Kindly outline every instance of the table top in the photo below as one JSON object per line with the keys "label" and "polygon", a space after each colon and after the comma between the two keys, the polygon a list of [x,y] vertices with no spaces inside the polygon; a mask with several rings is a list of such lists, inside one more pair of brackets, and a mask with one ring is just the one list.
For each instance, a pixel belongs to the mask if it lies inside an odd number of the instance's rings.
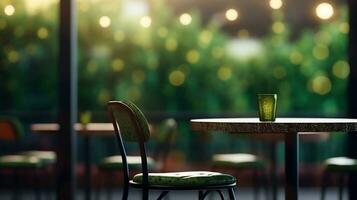
{"label": "table top", "polygon": [[357,119],[335,118],[277,118],[275,122],[263,122],[259,121],[259,118],[210,118],[206,119],[190,119],[192,129],[198,131],[223,131],[235,133],[285,133],[308,132],[344,132],[357,131]]}
{"label": "table top", "polygon": [[[111,123],[91,123],[84,125],[80,123],[76,123],[74,127],[76,131],[80,134],[85,135],[89,135],[108,136],[112,136],[114,135],[114,131],[113,124]],[[60,127],[58,123],[37,123],[35,124],[31,124],[31,131],[35,133],[54,133],[58,132]]]}

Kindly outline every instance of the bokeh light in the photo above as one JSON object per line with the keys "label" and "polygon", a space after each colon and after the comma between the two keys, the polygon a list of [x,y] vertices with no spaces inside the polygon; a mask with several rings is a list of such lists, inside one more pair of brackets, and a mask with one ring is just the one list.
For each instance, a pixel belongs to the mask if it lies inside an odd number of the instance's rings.
{"label": "bokeh light", "polygon": [[141,18],[140,21],[140,25],[145,28],[149,28],[151,26],[152,20],[149,16],[145,16]]}
{"label": "bokeh light", "polygon": [[5,14],[9,16],[13,15],[15,13],[15,9],[13,5],[7,5],[6,7],[5,5],[4,12]]}
{"label": "bokeh light", "polygon": [[217,73],[218,78],[223,81],[229,80],[232,76],[232,72],[231,68],[230,68],[226,66],[222,66],[218,68]]}
{"label": "bokeh light", "polygon": [[327,46],[322,44],[318,44],[313,48],[313,52],[312,52],[314,57],[319,60],[323,60],[326,59],[329,55],[329,50]]}
{"label": "bokeh light", "polygon": [[301,64],[303,60],[303,56],[300,52],[296,51],[292,51],[290,54],[289,58],[291,63],[296,65]]}
{"label": "bokeh light", "polygon": [[100,26],[104,28],[105,28],[109,27],[111,23],[111,19],[107,16],[102,16],[101,18],[100,16],[99,22]]}
{"label": "bokeh light", "polygon": [[350,67],[348,62],[343,60],[339,60],[341,61],[338,61],[333,65],[332,70],[333,75],[341,79],[344,79],[348,77],[350,73]]}
{"label": "bokeh light", "polygon": [[19,59],[19,55],[17,51],[13,50],[12,50],[8,53],[7,57],[8,55],[8,58],[9,62],[14,63],[18,61]]}
{"label": "bokeh light", "polygon": [[235,21],[238,17],[238,11],[234,9],[229,9],[225,12],[225,16],[227,20],[231,21]]}
{"label": "bokeh light", "polygon": [[312,90],[316,93],[320,95],[325,95],[331,91],[331,82],[329,78],[323,75],[320,75],[313,78],[312,83]]}
{"label": "bokeh light", "polygon": [[281,8],[283,4],[282,0],[270,0],[269,4],[271,8],[276,10]]}
{"label": "bokeh light", "polygon": [[46,39],[48,36],[48,30],[46,28],[42,27],[40,28],[39,28],[37,32],[37,36],[41,39]]}
{"label": "bokeh light", "polygon": [[179,19],[180,23],[183,25],[188,25],[192,22],[192,18],[190,14],[186,13],[185,13],[181,15]]}
{"label": "bokeh light", "polygon": [[175,51],[177,47],[177,40],[173,38],[168,38],[165,43],[165,48],[169,51]]}
{"label": "bokeh light", "polygon": [[112,62],[111,66],[113,71],[118,72],[122,71],[124,68],[124,61],[122,59],[118,58],[116,60],[115,58]]}
{"label": "bokeh light", "polygon": [[324,2],[325,3],[321,3],[318,5],[317,6],[315,10],[317,17],[319,17],[321,19],[325,20],[329,19],[333,16],[334,12],[333,6],[331,4]]}
{"label": "bokeh light", "polygon": [[189,64],[194,64],[198,62],[200,58],[200,53],[196,50],[189,50],[186,55],[186,58],[187,62],[191,63]]}
{"label": "bokeh light", "polygon": [[182,71],[178,70],[176,70],[172,71],[169,75],[169,80],[170,84],[175,85],[173,86],[178,86],[182,85],[185,81],[186,76]]}
{"label": "bokeh light", "polygon": [[347,22],[343,22],[339,25],[339,29],[341,33],[348,34],[349,32],[349,24]]}
{"label": "bokeh light", "polygon": [[273,32],[279,34],[284,32],[285,31],[285,27],[284,23],[280,22],[274,22],[272,26],[272,28]]}
{"label": "bokeh light", "polygon": [[200,33],[199,38],[200,44],[205,45],[209,44],[211,42],[212,38],[213,37],[212,32],[211,32],[207,30],[204,30]]}

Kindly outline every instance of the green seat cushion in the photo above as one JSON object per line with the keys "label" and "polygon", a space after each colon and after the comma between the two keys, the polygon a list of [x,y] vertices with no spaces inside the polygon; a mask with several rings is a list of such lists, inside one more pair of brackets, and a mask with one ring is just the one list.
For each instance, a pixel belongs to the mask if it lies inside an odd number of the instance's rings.
{"label": "green seat cushion", "polygon": [[[150,185],[174,186],[184,186],[191,187],[198,186],[221,185],[232,184],[236,182],[236,178],[230,175],[220,173],[216,172],[202,171],[189,171],[185,172],[181,172],[159,173],[148,173],[148,180]],[[133,177],[133,182],[136,183],[142,184],[143,176],[141,172]]]}
{"label": "green seat cushion", "polygon": [[30,150],[32,151],[28,151],[20,152],[21,155],[32,156],[39,158],[44,164],[52,164],[56,162],[56,153],[53,151],[46,151],[34,150]]}
{"label": "green seat cushion", "polygon": [[356,171],[357,169],[357,160],[355,159],[350,158],[346,157],[335,157],[325,160],[325,163],[324,163],[327,170],[340,171]]}
{"label": "green seat cushion", "polygon": [[[122,159],[121,156],[117,155],[113,156],[110,156],[105,158],[100,162],[99,167],[100,168],[106,170],[111,170],[122,169],[123,167]],[[139,156],[127,156],[127,162],[130,170],[131,169],[141,169],[141,157]],[[148,167],[149,169],[153,169],[155,165],[155,162],[153,158],[149,157],[147,157],[147,161]]]}
{"label": "green seat cushion", "polygon": [[33,156],[17,155],[6,155],[4,156],[0,156],[0,167],[3,168],[35,168],[42,167],[43,165],[43,164],[39,158]]}
{"label": "green seat cushion", "polygon": [[233,154],[217,154],[213,155],[213,165],[216,167],[223,167],[242,168],[263,168],[265,164],[265,162],[260,159],[256,156],[252,154],[240,153],[237,153]]}

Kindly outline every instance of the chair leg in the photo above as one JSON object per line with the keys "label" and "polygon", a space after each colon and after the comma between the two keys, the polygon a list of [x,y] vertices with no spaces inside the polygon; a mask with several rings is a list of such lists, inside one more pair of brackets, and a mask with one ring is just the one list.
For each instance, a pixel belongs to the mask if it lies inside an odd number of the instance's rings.
{"label": "chair leg", "polygon": [[343,199],[343,185],[344,175],[342,172],[340,175],[339,173],[338,182],[338,199],[341,200]]}
{"label": "chair leg", "polygon": [[327,172],[326,169],[323,173],[322,183],[321,194],[321,200],[324,200],[325,198],[326,191],[327,185],[327,183],[329,179],[329,172]]}
{"label": "chair leg", "polygon": [[142,194],[142,199],[144,200],[148,200],[149,198],[149,193],[148,188],[143,188],[142,191],[143,189]]}
{"label": "chair leg", "polygon": [[202,200],[202,199],[204,192],[203,191],[199,191],[198,195],[198,199],[201,200]]}
{"label": "chair leg", "polygon": [[41,198],[41,191],[42,189],[40,183],[41,185],[40,174],[38,169],[35,169],[34,174],[35,182],[34,186],[35,184],[35,196],[37,200],[40,200]]}
{"label": "chair leg", "polygon": [[258,174],[257,170],[254,170],[253,173],[253,198],[254,200],[258,200],[259,193],[260,189],[259,191],[260,185],[257,183],[259,182],[258,179]]}
{"label": "chair leg", "polygon": [[166,195],[170,192],[166,191],[163,191],[157,199],[158,200],[160,200],[164,198],[165,196],[166,198]]}
{"label": "chair leg", "polygon": [[228,188],[229,196],[230,200],[235,200],[236,198],[235,197],[234,190],[235,189],[231,188],[229,190]]}
{"label": "chair leg", "polygon": [[18,173],[19,170],[14,170],[12,171],[13,175],[13,179],[12,192],[12,199],[14,200],[18,200],[20,195],[21,191],[19,191],[19,186],[18,175],[19,171]]}
{"label": "chair leg", "polygon": [[122,200],[127,200],[128,199],[129,189],[129,184],[128,183],[124,183],[123,190]]}

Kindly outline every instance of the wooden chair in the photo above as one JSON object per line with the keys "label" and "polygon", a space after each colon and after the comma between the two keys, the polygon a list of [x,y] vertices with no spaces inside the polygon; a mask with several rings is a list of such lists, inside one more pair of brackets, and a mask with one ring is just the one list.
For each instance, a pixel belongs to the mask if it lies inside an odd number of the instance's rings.
{"label": "wooden chair", "polygon": [[[146,200],[149,199],[149,190],[161,190],[161,193],[157,199],[163,199],[171,190],[195,190],[199,191],[198,196],[199,200],[203,200],[210,192],[215,191],[220,195],[221,199],[225,199],[221,191],[222,190],[227,190],[229,194],[230,199],[235,199],[234,190],[236,186],[236,180],[233,176],[216,172],[200,171],[179,172],[159,173],[148,173],[148,162],[146,153],[145,144],[150,138],[150,133],[147,120],[139,108],[132,103],[127,101],[110,101],[108,105],[109,114],[115,130],[115,134],[118,144],[123,164],[124,187],[122,199],[128,199],[129,189],[130,187],[140,189],[142,190],[142,199]],[[134,142],[138,144],[141,158],[141,167],[142,173],[135,175],[131,180],[129,176],[129,169],[125,147],[123,141],[130,142]]]}

